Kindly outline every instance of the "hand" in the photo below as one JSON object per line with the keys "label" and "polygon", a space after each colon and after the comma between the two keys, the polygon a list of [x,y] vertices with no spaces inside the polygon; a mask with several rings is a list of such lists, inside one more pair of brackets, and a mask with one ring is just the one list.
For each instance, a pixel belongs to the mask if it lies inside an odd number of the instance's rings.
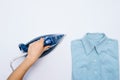
{"label": "hand", "polygon": [[44,48],[44,39],[42,37],[41,39],[30,44],[28,50],[28,56],[26,57],[30,57],[32,59],[37,59],[41,56],[44,51],[50,48],[50,46],[45,46]]}
{"label": "hand", "polygon": [[42,54],[43,52],[49,48],[51,47],[49,46],[44,47],[44,40],[42,37],[41,39],[30,44],[28,50],[28,54],[24,61],[16,68],[14,72],[11,73],[7,80],[22,80],[25,74],[28,70],[37,60]]}

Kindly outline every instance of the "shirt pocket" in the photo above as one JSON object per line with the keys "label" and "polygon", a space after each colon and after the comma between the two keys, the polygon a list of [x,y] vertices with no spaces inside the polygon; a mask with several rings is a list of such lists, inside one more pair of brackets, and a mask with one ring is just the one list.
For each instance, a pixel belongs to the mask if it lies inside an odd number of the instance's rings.
{"label": "shirt pocket", "polygon": [[104,65],[103,63],[101,68],[103,69],[101,69],[103,78],[105,79],[103,80],[119,80],[118,77],[119,77],[119,73],[118,64],[115,62],[105,62]]}
{"label": "shirt pocket", "polygon": [[[79,80],[88,80],[87,77],[88,70],[87,69],[87,63],[86,62],[83,62],[79,63],[77,66],[76,64],[75,70],[76,78],[79,78],[78,79]],[[77,79],[76,79],[76,80],[77,80]]]}

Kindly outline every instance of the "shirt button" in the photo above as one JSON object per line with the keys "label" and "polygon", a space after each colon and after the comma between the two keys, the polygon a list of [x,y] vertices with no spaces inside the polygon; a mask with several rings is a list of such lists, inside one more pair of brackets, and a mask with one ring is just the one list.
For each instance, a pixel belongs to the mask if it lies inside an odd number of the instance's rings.
{"label": "shirt button", "polygon": [[94,71],[94,74],[97,74],[97,71]]}
{"label": "shirt button", "polygon": [[93,62],[96,62],[98,60],[94,59]]}

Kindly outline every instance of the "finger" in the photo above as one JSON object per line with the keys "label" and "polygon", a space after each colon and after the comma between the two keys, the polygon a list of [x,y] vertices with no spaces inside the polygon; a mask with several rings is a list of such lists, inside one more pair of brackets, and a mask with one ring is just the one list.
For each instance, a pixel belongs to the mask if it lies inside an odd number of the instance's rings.
{"label": "finger", "polygon": [[48,49],[52,47],[50,46],[46,46],[45,48],[44,46],[44,51],[48,50]]}
{"label": "finger", "polygon": [[44,38],[40,38],[38,41],[38,43],[45,45],[44,44]]}
{"label": "finger", "polygon": [[44,38],[40,38],[39,42],[40,40],[40,42],[44,42]]}

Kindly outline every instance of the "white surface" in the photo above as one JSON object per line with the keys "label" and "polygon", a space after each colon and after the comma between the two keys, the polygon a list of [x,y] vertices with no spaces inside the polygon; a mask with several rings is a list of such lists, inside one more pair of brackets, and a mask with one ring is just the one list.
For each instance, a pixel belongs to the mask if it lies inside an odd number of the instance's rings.
{"label": "white surface", "polygon": [[[25,43],[35,37],[46,34],[57,33],[62,33],[66,34],[66,36],[61,43],[57,46],[55,50],[45,57],[41,59],[38,60],[31,68],[27,73],[24,78],[24,80],[71,80],[71,61],[70,44],[71,40],[81,38],[88,32],[102,32],[106,33],[107,36],[111,38],[118,39],[120,43],[120,0],[0,0],[0,53],[0,80],[6,80],[6,79],[11,72],[11,70],[9,66],[10,60],[21,54],[18,48],[18,44],[22,42]],[[14,67],[16,67],[25,58],[21,58],[14,63]]]}

